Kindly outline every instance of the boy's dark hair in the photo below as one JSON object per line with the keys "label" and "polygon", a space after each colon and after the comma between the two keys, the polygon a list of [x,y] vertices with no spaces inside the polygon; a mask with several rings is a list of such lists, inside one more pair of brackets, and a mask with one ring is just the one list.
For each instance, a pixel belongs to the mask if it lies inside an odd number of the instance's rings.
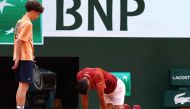
{"label": "boy's dark hair", "polygon": [[33,10],[37,11],[38,12],[43,13],[44,9],[40,3],[38,1],[34,0],[28,0],[26,3],[25,7],[27,12],[29,12]]}
{"label": "boy's dark hair", "polygon": [[86,95],[87,94],[88,86],[89,88],[88,81],[87,80],[83,78],[84,79],[79,80],[77,83],[76,88],[79,93],[83,95]]}

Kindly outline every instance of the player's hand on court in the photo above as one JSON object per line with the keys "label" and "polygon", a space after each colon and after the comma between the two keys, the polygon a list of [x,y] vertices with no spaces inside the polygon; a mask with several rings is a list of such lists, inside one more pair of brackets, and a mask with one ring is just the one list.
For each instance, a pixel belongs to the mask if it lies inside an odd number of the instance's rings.
{"label": "player's hand on court", "polygon": [[17,69],[19,64],[19,60],[15,60],[13,67],[12,65],[12,70],[16,70]]}

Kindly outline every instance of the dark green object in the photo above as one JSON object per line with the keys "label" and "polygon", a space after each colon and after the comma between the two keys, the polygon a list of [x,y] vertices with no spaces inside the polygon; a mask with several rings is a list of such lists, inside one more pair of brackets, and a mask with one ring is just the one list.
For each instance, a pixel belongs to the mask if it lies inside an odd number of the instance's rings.
{"label": "dark green object", "polygon": [[171,69],[170,75],[171,85],[178,86],[190,86],[190,69]]}
{"label": "dark green object", "polygon": [[190,107],[190,90],[183,90],[185,91],[181,90],[175,90],[177,91],[171,90],[167,90],[169,91],[165,91],[164,102],[164,106],[167,107]]}

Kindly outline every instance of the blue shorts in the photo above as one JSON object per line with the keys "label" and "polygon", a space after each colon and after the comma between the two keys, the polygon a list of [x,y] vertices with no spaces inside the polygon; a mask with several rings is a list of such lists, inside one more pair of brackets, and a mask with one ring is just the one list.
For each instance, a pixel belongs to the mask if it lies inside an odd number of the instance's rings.
{"label": "blue shorts", "polygon": [[33,82],[33,61],[31,61],[25,60],[27,61],[23,60],[20,60],[19,63],[18,69],[16,71],[16,80],[20,82],[24,82],[31,83]]}

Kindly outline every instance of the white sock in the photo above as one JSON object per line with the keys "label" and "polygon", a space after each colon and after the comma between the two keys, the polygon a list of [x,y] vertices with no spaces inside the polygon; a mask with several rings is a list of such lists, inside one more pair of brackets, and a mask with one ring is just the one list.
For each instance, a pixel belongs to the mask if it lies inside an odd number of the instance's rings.
{"label": "white sock", "polygon": [[17,109],[24,109],[24,106],[17,106]]}

